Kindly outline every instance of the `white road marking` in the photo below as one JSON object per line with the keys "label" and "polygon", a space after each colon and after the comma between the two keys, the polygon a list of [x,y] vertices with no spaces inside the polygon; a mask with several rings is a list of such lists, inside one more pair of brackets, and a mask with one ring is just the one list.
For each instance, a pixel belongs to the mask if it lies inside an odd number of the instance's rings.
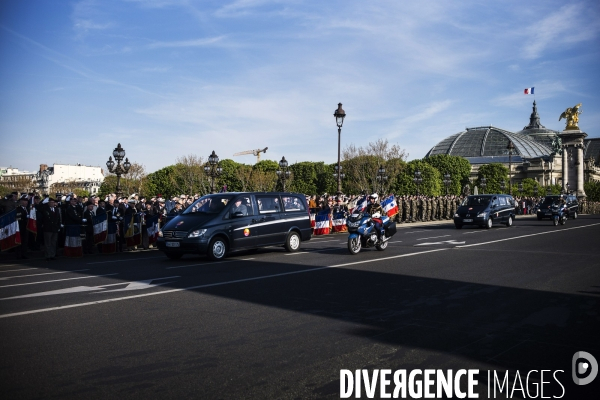
{"label": "white road marking", "polygon": [[215,265],[225,263],[229,263],[237,261],[242,261],[253,260],[256,258],[246,258],[248,259],[230,260],[223,261],[217,262],[207,262],[196,264],[168,267],[164,269],[174,269],[192,267],[196,266],[209,265]]}
{"label": "white road marking", "polygon": [[438,238],[451,236],[449,235],[443,235],[441,236],[432,237],[424,238],[420,238],[415,240],[424,240]]}
{"label": "white road marking", "polygon": [[57,282],[73,280],[85,279],[99,277],[116,275],[119,273],[110,273],[112,274],[94,275],[81,277],[71,278],[62,279],[49,281],[34,282],[28,283],[16,284],[0,286],[0,288],[12,287],[30,285],[46,283],[50,283]]}
{"label": "white road marking", "polygon": [[162,258],[159,256],[155,257],[137,258],[130,259],[126,259],[116,260],[97,262],[87,263],[88,265],[97,264],[109,263],[125,261],[142,260],[149,259],[153,259]]}
{"label": "white road marking", "polygon": [[89,269],[83,269],[81,270],[76,270],[66,271],[54,272],[37,274],[33,274],[16,276],[0,278],[0,280],[8,280],[18,278],[29,277],[46,275],[57,274],[62,274],[66,273],[75,272],[89,271]]}
{"label": "white road marking", "polygon": [[477,246],[494,243],[511,240],[519,239],[534,236],[548,234],[557,233],[575,229],[579,229],[593,226],[600,225],[600,223],[595,223],[593,224],[576,227],[567,228],[551,230],[539,233],[524,235],[508,238],[485,242],[461,246],[457,246],[457,248],[461,248],[468,247]]}
{"label": "white road marking", "polygon": [[422,231],[417,231],[405,232],[405,234],[419,233],[422,232],[431,232],[427,230],[420,230]]}
{"label": "white road marking", "polygon": [[[337,240],[337,239],[335,240],[318,240],[318,243],[331,242],[341,242],[341,240]],[[310,242],[307,242],[303,243],[304,245],[308,244],[312,244]]]}
{"label": "white road marking", "polygon": [[62,306],[18,312],[0,315],[0,318],[6,318],[45,312],[61,310],[120,301],[150,296],[161,295],[199,289],[210,287],[220,286],[239,283],[279,277],[295,274],[314,272],[323,270],[343,267],[353,265],[372,263],[387,260],[413,256],[418,255],[441,251],[451,250],[444,248],[400,255],[353,262],[302,270],[286,272],[270,275],[242,279],[201,285],[142,294],[83,303],[73,304]]}
{"label": "white road marking", "polygon": [[0,271],[1,272],[13,272],[29,270],[39,269],[37,268],[25,268],[25,269],[9,270],[4,271]]}
{"label": "white road marking", "polygon": [[[66,294],[95,291],[97,293],[105,293],[123,291],[148,289],[154,287],[174,282],[170,281],[157,284],[151,284],[152,281],[175,278],[179,278],[181,276],[171,276],[173,277],[156,278],[142,281],[130,282],[123,282],[112,284],[96,286],[80,286],[63,289],[42,292],[5,298],[1,298],[0,300],[18,299],[23,298],[38,297],[52,295]],[[107,287],[118,285],[128,285],[124,288],[111,290],[103,290]]]}
{"label": "white road marking", "polygon": [[448,244],[455,245],[464,244],[465,242],[466,241],[458,242],[454,241],[456,240],[447,240],[449,241],[434,242],[430,242],[422,243],[414,245],[414,247],[419,246],[426,246],[433,245]]}
{"label": "white road marking", "polygon": [[309,254],[309,252],[307,251],[299,251],[301,252],[288,253],[284,255],[286,256],[290,256],[304,254]]}
{"label": "white road marking", "polygon": [[387,243],[399,243],[403,241],[401,241],[390,241]]}
{"label": "white road marking", "polygon": [[470,234],[477,233],[488,232],[488,230],[481,230],[477,231],[469,232],[465,232],[462,234]]}

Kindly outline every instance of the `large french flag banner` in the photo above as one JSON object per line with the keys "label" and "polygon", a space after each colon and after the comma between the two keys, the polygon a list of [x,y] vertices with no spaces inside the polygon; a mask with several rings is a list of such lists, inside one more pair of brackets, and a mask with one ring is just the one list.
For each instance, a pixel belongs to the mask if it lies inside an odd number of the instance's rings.
{"label": "large french flag banner", "polygon": [[81,234],[81,225],[65,225],[65,234],[64,257],[83,257],[83,252]]}
{"label": "large french flag banner", "polygon": [[106,238],[102,245],[102,252],[108,254],[116,252],[117,228],[117,224],[115,222],[111,222],[107,224],[107,233]]}
{"label": "large french flag banner", "polygon": [[157,241],[158,235],[158,230],[159,232],[158,225],[159,215],[151,215],[146,216],[146,228],[148,236],[148,243],[151,244]]}
{"label": "large french flag banner", "polygon": [[329,214],[327,213],[320,213],[316,215],[315,220],[315,228],[313,234],[316,235],[322,235],[329,234],[330,232],[330,227]]}
{"label": "large french flag banner", "polygon": [[28,220],[27,225],[27,230],[37,235],[37,230],[38,232],[37,225],[37,219],[36,210],[33,206],[30,211]]}
{"label": "large french flag banner", "polygon": [[20,233],[17,219],[16,218],[16,210],[13,210],[1,216],[0,217],[0,251],[4,251],[9,249],[20,245],[21,243]]}
{"label": "large french flag banner", "polygon": [[94,242],[96,244],[103,243],[106,239],[108,232],[107,214],[92,217],[93,222]]}
{"label": "large french flag banner", "polygon": [[141,216],[137,213],[131,215],[131,218],[123,220],[126,243],[128,247],[136,246],[141,244]]}
{"label": "large french flag banner", "polygon": [[524,94],[526,95],[530,94],[534,94],[534,87],[530,87],[532,88],[528,88],[524,89]]}
{"label": "large french flag banner", "polygon": [[332,215],[332,228],[334,232],[347,232],[346,217],[344,212],[339,212]]}
{"label": "large french flag banner", "polygon": [[316,223],[315,220],[316,214],[314,213],[310,213],[310,222],[311,228],[315,228]]}
{"label": "large french flag banner", "polygon": [[381,205],[384,211],[387,215],[390,218],[397,214],[399,210],[397,204],[393,195],[390,195],[389,197],[382,201]]}

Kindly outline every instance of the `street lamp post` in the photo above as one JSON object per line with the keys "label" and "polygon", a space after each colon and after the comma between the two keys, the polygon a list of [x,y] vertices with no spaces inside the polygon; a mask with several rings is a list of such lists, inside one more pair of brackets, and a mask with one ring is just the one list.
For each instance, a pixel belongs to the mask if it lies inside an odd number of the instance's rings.
{"label": "street lamp post", "polygon": [[417,186],[417,190],[416,195],[419,196],[419,187],[423,180],[421,173],[422,172],[418,169],[414,172],[414,176],[413,181],[416,185]]}
{"label": "street lamp post", "polygon": [[383,186],[385,181],[387,181],[388,177],[385,175],[386,171],[384,167],[382,166],[380,166],[377,173],[377,181],[379,182],[381,195],[384,195],[383,190]]}
{"label": "street lamp post", "polygon": [[[122,190],[120,185],[120,181],[121,175],[127,174],[131,166],[131,164],[125,156],[125,151],[119,142],[118,145],[113,151],[113,156],[110,156],[106,164],[109,172],[113,173],[117,176],[117,180],[115,193],[117,197],[122,197]],[[121,164],[122,159],[125,158],[125,162]],[[111,158],[114,157],[115,161]]]}
{"label": "street lamp post", "polygon": [[443,182],[446,188],[446,196],[448,196],[449,192],[449,187],[451,183],[451,175],[448,173],[447,172],[444,176]]}
{"label": "street lamp post", "polygon": [[504,192],[506,187],[506,183],[503,179],[500,183],[500,187],[502,191],[503,194]]}
{"label": "street lamp post", "polygon": [[223,169],[219,165],[219,159],[214,150],[213,150],[211,155],[208,158],[208,163],[204,167],[204,172],[210,177],[211,181],[211,194],[215,193],[214,188],[214,184],[215,178],[221,175]]}
{"label": "street lamp post", "polygon": [[484,177],[483,176],[480,180],[480,185],[482,189],[482,194],[485,194],[485,190],[487,186],[487,179]]}
{"label": "street lamp post", "polygon": [[507,148],[509,155],[509,194],[512,195],[512,154],[515,148],[515,147],[512,141],[509,141]]}
{"label": "street lamp post", "polygon": [[[341,172],[342,169],[342,165],[335,165],[335,173],[334,171],[333,176],[338,182],[338,176],[340,180],[345,178],[345,174]],[[338,188],[342,187],[340,186],[342,185],[338,185]]]}
{"label": "street lamp post", "polygon": [[567,182],[565,186],[566,188],[566,194],[569,194],[569,183]]}
{"label": "street lamp post", "polygon": [[280,159],[279,165],[280,169],[276,171],[277,174],[282,184],[282,191],[286,192],[285,191],[285,186],[286,182],[290,177],[290,172],[288,168],[288,163],[286,159],[285,161],[285,157],[282,157],[281,161]]}
{"label": "street lamp post", "polygon": [[342,194],[341,188],[341,162],[340,155],[341,157],[340,148],[341,134],[341,130],[345,116],[346,116],[345,112],[342,108],[342,103],[338,103],[338,107],[334,112],[334,116],[336,120],[336,124],[338,128],[338,156],[336,174],[337,172],[337,193],[338,197]]}

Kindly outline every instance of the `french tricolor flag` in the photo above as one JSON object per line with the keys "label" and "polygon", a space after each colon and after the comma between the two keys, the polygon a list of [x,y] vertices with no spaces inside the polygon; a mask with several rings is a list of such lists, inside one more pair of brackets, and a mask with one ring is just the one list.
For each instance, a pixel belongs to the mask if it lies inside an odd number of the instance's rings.
{"label": "french tricolor flag", "polygon": [[534,87],[530,87],[532,88],[528,88],[524,89],[524,94],[526,95],[530,94],[534,94]]}

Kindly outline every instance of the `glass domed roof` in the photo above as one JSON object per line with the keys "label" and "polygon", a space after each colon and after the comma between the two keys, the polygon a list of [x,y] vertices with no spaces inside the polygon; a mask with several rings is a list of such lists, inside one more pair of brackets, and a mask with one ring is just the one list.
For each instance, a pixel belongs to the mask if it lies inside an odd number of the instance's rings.
{"label": "glass domed roof", "polygon": [[471,163],[508,162],[508,152],[507,148],[509,141],[513,142],[515,149],[512,154],[514,162],[519,160],[516,156],[524,159],[544,157],[552,153],[551,149],[545,145],[523,134],[518,134],[507,131],[492,126],[482,127],[468,128],[464,131],[448,137],[437,144],[427,153],[426,157],[441,154],[446,154],[456,156],[461,156],[470,159]]}

